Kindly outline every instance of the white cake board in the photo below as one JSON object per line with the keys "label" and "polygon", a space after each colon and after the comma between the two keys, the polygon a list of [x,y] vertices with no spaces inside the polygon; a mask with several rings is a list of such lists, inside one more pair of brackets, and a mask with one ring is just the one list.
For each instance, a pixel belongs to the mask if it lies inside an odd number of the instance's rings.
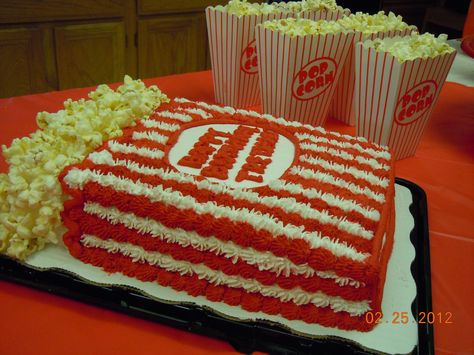
{"label": "white cake board", "polygon": [[[388,353],[410,353],[418,342],[417,321],[413,317],[411,310],[411,305],[416,296],[416,285],[410,269],[411,264],[415,257],[415,248],[410,240],[410,233],[414,226],[414,221],[409,209],[412,202],[412,195],[409,189],[400,185],[396,185],[395,203],[396,207],[396,221],[394,249],[388,267],[382,306],[383,317],[380,323],[370,332],[347,331],[320,326],[316,324],[308,324],[302,321],[291,321],[278,316],[272,316],[260,312],[256,313],[248,312],[236,306],[212,302],[202,296],[192,297],[184,292],[178,292],[170,288],[161,286],[152,282],[144,282],[119,274],[109,274],[96,267],[84,263],[72,257],[64,247],[58,246],[50,246],[30,257],[26,262],[28,266],[42,270],[52,268],[65,270],[91,282],[106,286],[111,285],[130,286],[141,291],[152,298],[170,303],[182,302],[195,304],[212,309],[224,316],[245,321],[258,320],[264,320],[280,324],[290,331],[306,336],[315,337],[322,337],[335,336],[353,341],[368,349]],[[410,320],[405,324],[395,324],[391,321],[395,319],[394,313],[406,312]]]}

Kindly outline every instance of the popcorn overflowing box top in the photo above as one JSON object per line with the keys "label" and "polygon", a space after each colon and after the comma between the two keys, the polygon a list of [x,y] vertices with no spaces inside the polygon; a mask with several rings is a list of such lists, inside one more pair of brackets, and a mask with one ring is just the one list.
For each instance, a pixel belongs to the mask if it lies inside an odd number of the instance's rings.
{"label": "popcorn overflowing box top", "polygon": [[380,32],[384,32],[400,30],[411,29],[416,30],[416,26],[409,25],[403,21],[402,17],[391,12],[389,12],[387,16],[383,10],[375,14],[372,15],[360,12],[346,16],[339,20],[339,23],[346,28],[361,32],[364,34],[370,34]]}
{"label": "popcorn overflowing box top", "polygon": [[378,14],[372,15],[358,12],[358,13],[343,17],[335,21],[312,21],[307,19],[293,18],[283,19],[266,22],[262,25],[266,28],[288,34],[291,36],[303,36],[308,35],[347,32],[352,30],[361,32],[364,34],[370,34],[380,32],[384,32],[409,29],[416,30],[415,26],[409,25],[403,21],[401,16],[397,16],[391,12],[387,15],[381,10]]}
{"label": "popcorn overflowing box top", "polygon": [[327,20],[314,21],[306,19],[296,18],[287,18],[289,19],[284,19],[264,22],[262,26],[265,28],[287,34],[293,37],[297,36],[301,36],[323,34],[328,34],[345,33],[350,32],[341,24],[341,20],[335,21],[325,21]]}
{"label": "popcorn overflowing box top", "polygon": [[254,15],[264,15],[280,13],[289,13],[287,12],[296,13],[305,11],[324,10],[322,9],[333,10],[340,9],[335,0],[305,0],[297,2],[285,2],[268,4],[266,3],[249,3],[245,0],[231,0],[226,6],[217,6],[216,8],[237,16]]}
{"label": "popcorn overflowing box top", "polygon": [[456,50],[447,43],[447,35],[442,34],[437,37],[429,33],[422,34],[413,34],[409,36],[370,40],[363,43],[366,48],[373,48],[377,51],[390,53],[402,63],[409,60],[432,58],[445,54],[453,53]]}

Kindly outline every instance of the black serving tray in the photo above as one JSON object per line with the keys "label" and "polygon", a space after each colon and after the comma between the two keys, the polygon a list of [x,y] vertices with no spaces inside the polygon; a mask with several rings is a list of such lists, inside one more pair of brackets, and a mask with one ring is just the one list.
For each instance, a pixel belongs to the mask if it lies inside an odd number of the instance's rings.
{"label": "black serving tray", "polygon": [[[0,255],[0,279],[14,282],[95,305],[193,332],[227,341],[238,351],[249,354],[255,351],[262,351],[270,353],[299,354],[370,354],[374,352],[363,348],[351,341],[336,337],[322,338],[309,338],[292,333],[280,326],[258,321],[239,321],[228,319],[197,305],[162,303],[148,297],[135,290],[120,286],[103,286],[90,283],[68,272],[55,269],[41,271],[6,256]],[[396,183],[408,188],[412,192],[413,202],[409,208],[415,223],[410,238],[417,252],[411,266],[411,271],[416,283],[417,295],[412,304],[412,313],[416,321],[420,312],[432,312],[429,236],[426,194],[420,187],[407,180],[396,178]],[[434,354],[433,325],[418,323],[418,344],[411,354]]]}

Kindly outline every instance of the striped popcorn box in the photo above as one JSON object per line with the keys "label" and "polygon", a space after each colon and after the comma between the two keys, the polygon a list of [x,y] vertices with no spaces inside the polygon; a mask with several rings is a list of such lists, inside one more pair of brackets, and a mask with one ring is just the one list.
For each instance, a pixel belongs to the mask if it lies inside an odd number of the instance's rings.
{"label": "striped popcorn box", "polygon": [[[412,59],[404,59],[405,53],[411,54],[405,47],[398,53],[389,49],[385,51],[381,48],[376,49],[370,46],[370,41],[357,43],[355,50],[355,98],[356,134],[378,144],[389,146],[392,150],[395,159],[399,160],[414,155],[428,121],[456,54],[455,50],[446,45],[445,50],[434,56],[429,57],[425,56],[421,57],[415,53]],[[426,36],[434,37],[428,34],[405,37],[396,37],[384,40],[386,47],[395,44]]]}
{"label": "striped popcorn box", "polygon": [[314,125],[321,125],[325,122],[336,84],[341,72],[341,67],[344,62],[353,39],[353,31],[335,33],[292,36],[288,34],[273,30],[260,25],[257,29],[256,37],[259,56],[259,73],[263,112],[284,118]]}
{"label": "striped popcorn box", "polygon": [[381,31],[367,35],[360,31],[355,31],[354,39],[345,61],[341,70],[341,75],[337,84],[329,111],[329,116],[334,118],[348,125],[354,126],[356,122],[354,107],[355,66],[355,54],[354,45],[359,42],[369,39],[384,38],[388,37],[403,36],[408,35],[417,30],[415,28],[408,28],[410,29],[388,31],[386,32]]}
{"label": "striped popcorn box", "polygon": [[214,89],[216,102],[236,107],[248,107],[258,104],[260,97],[258,79],[257,59],[255,37],[255,26],[265,21],[289,17],[291,13],[283,12],[260,15],[252,15],[238,16],[213,7],[207,7],[206,14]]}

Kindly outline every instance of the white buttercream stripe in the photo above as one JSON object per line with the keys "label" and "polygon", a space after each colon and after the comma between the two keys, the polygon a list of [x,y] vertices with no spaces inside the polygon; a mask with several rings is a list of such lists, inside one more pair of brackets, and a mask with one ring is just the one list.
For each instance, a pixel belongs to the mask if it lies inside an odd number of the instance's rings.
{"label": "white buttercream stripe", "polygon": [[346,160],[351,161],[356,161],[361,164],[367,165],[374,170],[381,169],[388,171],[390,168],[388,165],[379,163],[377,160],[370,158],[366,158],[359,156],[355,156],[343,150],[335,149],[317,145],[318,144],[301,143],[299,148],[303,151],[308,151],[320,153],[326,153],[332,156]]}
{"label": "white buttercream stripe", "polygon": [[72,188],[81,188],[88,182],[95,182],[105,187],[111,186],[117,191],[139,196],[144,196],[153,202],[158,202],[185,210],[189,209],[194,211],[198,214],[211,214],[216,218],[225,217],[234,222],[242,222],[247,223],[257,230],[266,230],[272,235],[284,235],[291,239],[304,239],[314,248],[325,248],[337,256],[345,256],[356,261],[364,261],[370,254],[362,253],[346,243],[333,240],[319,232],[311,232],[305,231],[304,226],[296,226],[289,224],[285,224],[272,216],[244,208],[237,208],[217,205],[213,202],[199,203],[193,196],[184,196],[181,192],[159,186],[154,186],[122,177],[118,177],[109,173],[105,175],[99,171],[87,169],[85,170],[71,169],[63,180]]}
{"label": "white buttercream stripe", "polygon": [[211,115],[210,113],[198,108],[181,108],[178,110],[183,111],[184,111],[191,114],[195,114],[200,116],[204,119],[209,119],[213,117],[212,113]]}
{"label": "white buttercream stripe", "polygon": [[331,139],[324,137],[316,136],[309,134],[305,133],[301,134],[296,132],[295,136],[301,141],[308,140],[315,143],[324,143],[333,145],[342,148],[351,148],[356,150],[362,153],[366,153],[376,158],[380,158],[385,160],[389,160],[391,156],[388,151],[382,150],[378,151],[371,148],[363,148],[360,144],[348,142],[342,142],[337,140]]}
{"label": "white buttercream stripe", "polygon": [[327,203],[328,205],[341,208],[344,212],[350,212],[355,211],[361,213],[364,217],[374,221],[380,221],[380,214],[377,210],[370,207],[364,207],[355,201],[342,198],[342,197],[327,192],[323,192],[314,188],[306,188],[302,185],[284,181],[280,179],[269,182],[269,186],[272,190],[277,191],[284,190],[293,194],[301,194],[306,197],[312,199],[319,199]]}
{"label": "white buttercream stripe", "polygon": [[176,131],[180,129],[180,125],[176,124],[171,124],[151,119],[145,119],[140,122],[146,127],[149,128],[156,128],[167,131]]}
{"label": "white buttercream stripe", "polygon": [[80,240],[84,246],[104,249],[111,253],[119,253],[132,259],[133,262],[145,262],[149,264],[158,266],[168,271],[179,273],[181,275],[196,275],[214,285],[224,285],[233,288],[240,288],[251,293],[259,293],[267,297],[275,297],[279,299],[283,302],[291,301],[298,305],[313,304],[318,307],[329,307],[335,312],[339,312],[343,311],[347,312],[352,316],[359,316],[370,310],[369,300],[357,301],[349,301],[337,296],[330,296],[319,291],[314,293],[310,293],[298,288],[286,290],[274,285],[270,286],[264,285],[254,279],[247,279],[234,275],[227,275],[221,271],[217,271],[210,268],[203,264],[195,264],[185,261],[177,261],[168,255],[157,252],[149,252],[143,249],[142,247],[127,243],[120,243],[113,240],[104,240],[92,235],[83,235]]}
{"label": "white buttercream stripe", "polygon": [[280,208],[287,213],[296,213],[305,218],[316,220],[323,224],[330,224],[335,226],[340,230],[364,238],[369,239],[373,238],[373,232],[365,229],[359,223],[349,221],[344,217],[340,218],[332,215],[326,210],[319,210],[315,209],[309,204],[297,202],[295,198],[279,198],[275,196],[263,196],[255,192],[248,190],[230,188],[222,184],[216,184],[206,180],[197,181],[193,176],[159,168],[145,166],[129,160],[123,160],[115,159],[104,150],[100,155],[95,155],[89,158],[96,164],[106,164],[110,166],[123,166],[132,171],[147,175],[155,175],[166,180],[171,180],[183,183],[189,183],[193,184],[199,189],[204,189],[219,194],[224,193],[229,195],[236,199],[243,199],[253,203],[257,203],[265,205],[269,207],[276,207]]}
{"label": "white buttercream stripe", "polygon": [[252,248],[244,248],[230,241],[224,242],[213,236],[204,237],[193,231],[186,231],[180,228],[169,228],[163,225],[154,219],[141,217],[129,212],[123,212],[114,207],[106,207],[94,202],[86,202],[84,205],[84,212],[98,217],[105,220],[109,223],[115,225],[121,224],[130,229],[142,234],[147,234],[153,237],[158,238],[169,243],[176,243],[183,247],[190,246],[199,251],[211,251],[217,255],[221,255],[235,263],[240,258],[248,264],[256,266],[261,271],[269,271],[273,272],[278,276],[283,275],[288,277],[292,274],[308,277],[316,276],[326,279],[331,279],[340,286],[344,286],[348,285],[357,288],[365,285],[351,278],[338,276],[335,272],[327,271],[317,271],[307,265],[297,265],[286,258],[276,256],[269,251],[263,252],[259,252]]}
{"label": "white buttercream stripe", "polygon": [[156,111],[156,115],[163,117],[169,118],[177,120],[184,122],[189,122],[193,120],[192,116],[175,112],[165,111]]}
{"label": "white buttercream stripe", "polygon": [[300,176],[306,179],[313,179],[322,182],[326,183],[346,189],[347,189],[353,193],[358,194],[364,195],[378,202],[383,203],[385,199],[384,195],[373,191],[366,187],[361,187],[345,180],[333,176],[333,175],[321,172],[315,170],[307,169],[298,166],[294,166],[289,170],[291,174]]}
{"label": "white buttercream stripe", "polygon": [[336,163],[323,159],[307,155],[301,155],[299,158],[300,161],[309,163],[309,164],[339,173],[345,173],[349,174],[358,179],[364,180],[375,186],[380,186],[386,188],[389,184],[389,180],[386,178],[381,178],[376,176],[371,172],[358,169],[354,167]]}
{"label": "white buttercream stripe", "polygon": [[[327,131],[321,127],[314,127],[310,125],[306,124],[302,124],[296,121],[289,121],[281,117],[277,118],[269,114],[261,114],[256,112],[243,109],[234,110],[234,108],[227,106],[222,107],[216,105],[212,105],[202,102],[197,102],[193,101],[183,98],[175,98],[174,101],[180,103],[191,103],[201,107],[223,113],[227,113],[231,114],[238,113],[255,117],[262,118],[272,122],[275,122],[282,125],[292,127],[303,127],[311,131],[316,131],[325,134],[331,135],[337,137],[343,138],[349,141],[361,142],[365,143],[369,142],[363,137],[356,137],[335,132],[331,131]],[[383,146],[375,145],[381,149],[380,154],[385,156],[389,155],[387,159],[390,159],[390,155],[387,147]]]}
{"label": "white buttercream stripe", "polygon": [[[125,144],[112,140],[108,142],[108,146],[111,151],[117,153],[121,153],[128,154],[133,153],[145,157],[155,159],[162,159],[165,155],[163,151],[159,149],[154,149],[142,147],[137,147],[131,144]],[[94,155],[96,153],[92,153],[89,157]]]}
{"label": "white buttercream stripe", "polygon": [[162,144],[166,144],[166,141],[167,143],[169,137],[158,133],[159,132],[151,131],[134,131],[132,135],[132,139],[136,140],[143,139],[153,141]]}

